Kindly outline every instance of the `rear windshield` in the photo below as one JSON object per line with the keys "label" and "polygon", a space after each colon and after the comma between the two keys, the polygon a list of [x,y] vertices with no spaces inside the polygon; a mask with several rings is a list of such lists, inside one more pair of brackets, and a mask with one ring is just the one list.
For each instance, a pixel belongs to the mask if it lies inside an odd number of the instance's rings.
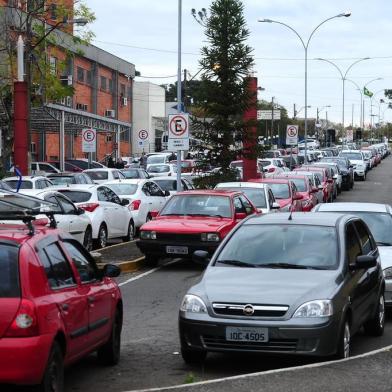
{"label": "rear windshield", "polygon": [[138,170],[125,170],[120,172],[126,177],[124,178],[131,179],[135,179],[142,178],[141,172],[140,174]]}
{"label": "rear windshield", "polygon": [[138,188],[138,185],[136,184],[112,184],[107,186],[114,191],[117,195],[134,195]]}
{"label": "rear windshield", "polygon": [[298,191],[301,192],[306,192],[307,190],[306,184],[304,179],[300,178],[290,178],[291,181],[295,184]]}
{"label": "rear windshield", "polygon": [[[20,189],[33,189],[33,185],[32,181],[22,181],[21,184]],[[9,180],[5,181],[12,189],[17,189],[18,184],[18,180]]]}
{"label": "rear windshield", "polygon": [[57,177],[49,177],[49,178],[54,185],[60,185],[75,184],[76,182],[73,176],[72,177],[68,176],[60,177],[55,176]]}
{"label": "rear windshield", "polygon": [[177,189],[177,184],[176,180],[162,180],[154,179],[155,182],[165,191],[165,190],[170,191],[176,191]]}
{"label": "rear windshield", "polygon": [[0,242],[0,298],[11,298],[20,297],[19,273],[18,270],[18,248],[13,246],[2,244]]}
{"label": "rear windshield", "polygon": [[170,167],[167,165],[163,165],[159,166],[153,166],[149,167],[147,171],[151,173],[161,173],[168,172],[170,171]]}
{"label": "rear windshield", "polygon": [[91,193],[86,191],[66,190],[59,190],[57,191],[68,197],[72,202],[77,203],[85,202],[89,201],[92,195]]}
{"label": "rear windshield", "polygon": [[166,156],[149,156],[147,159],[147,164],[152,164],[165,163],[166,161]]}
{"label": "rear windshield", "polygon": [[285,199],[290,198],[290,193],[288,184],[280,183],[269,183],[269,185],[276,199]]}
{"label": "rear windshield", "polygon": [[357,152],[341,152],[340,155],[349,159],[350,160],[361,160],[363,159],[362,154],[363,153]]}
{"label": "rear windshield", "polygon": [[85,173],[93,180],[107,180],[108,178],[108,172],[106,171],[93,171]]}
{"label": "rear windshield", "polygon": [[227,190],[240,191],[244,193],[247,197],[254,205],[255,207],[260,208],[266,208],[267,204],[265,196],[265,192],[263,188],[253,188],[233,187],[220,187],[217,189],[222,190]]}

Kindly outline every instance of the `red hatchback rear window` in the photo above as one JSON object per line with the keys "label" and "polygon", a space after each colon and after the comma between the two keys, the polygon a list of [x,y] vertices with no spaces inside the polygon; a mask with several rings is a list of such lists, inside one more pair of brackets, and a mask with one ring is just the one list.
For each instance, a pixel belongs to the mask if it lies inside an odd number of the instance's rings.
{"label": "red hatchback rear window", "polygon": [[11,298],[20,297],[19,271],[18,264],[18,247],[2,244],[0,242],[0,298]]}

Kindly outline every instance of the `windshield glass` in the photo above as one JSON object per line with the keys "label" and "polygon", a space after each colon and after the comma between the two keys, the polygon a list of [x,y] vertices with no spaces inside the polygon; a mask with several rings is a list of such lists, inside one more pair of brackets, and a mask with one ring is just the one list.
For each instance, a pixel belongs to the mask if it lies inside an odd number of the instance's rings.
{"label": "windshield glass", "polygon": [[147,164],[152,164],[165,163],[166,161],[166,157],[164,156],[156,156],[152,155],[147,158]]}
{"label": "windshield glass", "polygon": [[155,179],[154,177],[154,182],[155,182],[160,186],[162,190],[167,191],[176,191],[177,187],[177,183],[176,180],[163,180]]}
{"label": "windshield glass", "polygon": [[285,199],[290,198],[290,195],[289,188],[288,184],[276,183],[268,183],[268,184],[272,191],[276,199]]}
{"label": "windshield glass", "polygon": [[255,207],[260,208],[267,208],[267,204],[265,196],[265,192],[264,189],[260,188],[253,188],[233,187],[219,187],[219,190],[227,190],[240,191],[244,193],[247,197],[254,205]]}
{"label": "windshield glass", "polygon": [[1,270],[0,279],[0,298],[13,298],[20,297],[19,277],[18,264],[18,249],[17,247],[1,244],[0,245],[0,272]]}
{"label": "windshield glass", "polygon": [[357,152],[341,152],[340,155],[345,157],[349,159],[350,160],[362,160],[363,158],[361,153]]}
{"label": "windshield glass", "polygon": [[92,195],[90,192],[81,191],[65,190],[59,190],[57,191],[68,197],[72,202],[77,203],[85,202],[89,201]]}
{"label": "windshield glass", "polygon": [[289,265],[293,265],[292,269],[297,267],[323,269],[336,269],[338,265],[337,235],[334,227],[330,227],[309,225],[261,225],[263,224],[255,225],[242,225],[235,233],[218,256],[215,264],[224,264],[223,261],[233,261],[229,264],[234,265],[236,260],[240,262],[237,264],[245,263],[255,267],[282,268],[289,268]]}
{"label": "windshield glass", "polygon": [[[23,180],[21,183],[20,189],[33,189],[33,182],[31,181]],[[18,180],[6,180],[5,182],[13,189],[17,189],[18,184]]]}
{"label": "windshield glass", "polygon": [[228,196],[202,195],[177,195],[172,197],[161,211],[160,216],[170,215],[207,216],[216,216],[230,218],[232,215],[230,199]]}
{"label": "windshield glass", "polygon": [[140,175],[138,170],[124,170],[120,172],[126,177],[124,178],[131,179],[136,179],[141,178],[141,175]]}
{"label": "windshield glass", "polygon": [[[161,165],[157,166],[150,166],[147,171],[150,173],[161,173],[170,172],[170,166],[168,165]],[[176,172],[176,167],[173,166],[173,171]]]}
{"label": "windshield glass", "polygon": [[108,172],[106,171],[91,171],[85,173],[93,180],[107,180],[108,178]]}
{"label": "windshield glass", "polygon": [[304,179],[302,178],[294,178],[294,177],[289,179],[295,184],[298,191],[301,192],[306,192],[307,190],[306,184]]}
{"label": "windshield glass", "polygon": [[136,184],[126,184],[123,183],[119,184],[111,184],[107,186],[114,191],[117,195],[131,195],[135,194],[138,188],[138,185]]}

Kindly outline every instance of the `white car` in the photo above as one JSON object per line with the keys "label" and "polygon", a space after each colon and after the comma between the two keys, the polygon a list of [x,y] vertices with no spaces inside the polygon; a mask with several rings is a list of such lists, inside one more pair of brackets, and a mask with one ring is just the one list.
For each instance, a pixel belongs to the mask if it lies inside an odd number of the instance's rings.
{"label": "white car", "polygon": [[59,172],[61,171],[51,164],[46,162],[32,162],[31,165],[31,171],[33,174],[38,173],[44,174],[47,173],[61,173]]}
{"label": "white car", "polygon": [[[390,205],[384,204],[350,202],[346,203],[337,203],[318,205],[312,211],[319,212],[336,212],[349,213],[360,217],[367,225],[372,233],[377,245],[381,260],[381,265],[383,270],[385,281],[385,304],[392,307],[392,209]],[[361,244],[365,255],[374,250],[373,244],[365,243]],[[357,228],[358,237],[356,240],[357,243],[361,241],[361,230]],[[360,248],[358,243],[356,248]]]}
{"label": "white car", "polygon": [[[163,191],[167,191],[169,192],[171,196],[177,193],[177,181],[176,177],[168,176],[166,177],[156,177],[154,178],[154,182],[158,184]],[[185,173],[181,175],[182,189],[182,191],[186,191],[195,189],[191,182],[186,178],[182,178],[185,177]]]}
{"label": "white car", "polygon": [[[23,176],[19,190],[28,190],[45,189],[49,187],[53,186],[53,184],[50,180],[43,176],[31,176]],[[7,183],[13,190],[17,189],[19,182],[19,177],[7,177],[2,180]]]}
{"label": "white car", "polygon": [[359,178],[363,181],[365,181],[366,177],[366,171],[367,166],[366,164],[364,155],[362,151],[356,150],[344,150],[339,153],[339,156],[347,157],[345,158],[349,159],[351,165],[353,165],[354,175],[355,179]]}
{"label": "white car", "polygon": [[166,202],[170,193],[162,190],[154,181],[147,179],[131,179],[129,180],[119,180],[105,183],[104,185],[110,188],[120,197],[130,201],[129,208],[131,212],[133,221],[135,228],[138,228],[148,221],[152,219],[151,211],[160,211]]}
{"label": "white car", "polygon": [[130,200],[121,199],[113,190],[106,186],[102,185],[80,185],[79,187],[67,188],[60,188],[56,190],[66,196],[75,203],[76,206],[84,209],[92,224],[92,232],[93,244],[95,248],[102,248],[106,246],[109,239],[120,238],[124,241],[129,241],[134,238],[135,228],[133,221],[132,212],[128,206]]}
{"label": "white car", "polygon": [[151,153],[153,154],[149,154],[148,153],[146,165],[147,164],[146,168],[148,169],[150,165],[161,164],[166,164],[170,162],[170,158],[172,154],[173,153]]}
{"label": "white car", "polygon": [[265,177],[271,177],[277,174],[281,174],[281,173],[285,172],[282,162],[279,159],[275,158],[265,158],[261,159],[257,159],[257,163],[259,171],[265,173]]}
{"label": "white car", "polygon": [[112,168],[99,168],[94,169],[89,169],[82,171],[85,173],[93,180],[93,182],[97,184],[101,184],[109,181],[121,179],[127,179],[124,175],[120,170]]}
{"label": "white car", "polygon": [[261,183],[241,182],[228,182],[226,183],[220,183],[216,185],[215,189],[224,190],[229,190],[242,191],[258,210],[264,214],[278,211],[280,207],[279,203],[277,203],[271,189],[268,184]]}
{"label": "white car", "polygon": [[147,167],[147,171],[151,178],[152,177],[156,177],[171,176],[175,177],[177,174],[177,168],[175,164],[152,164]]}

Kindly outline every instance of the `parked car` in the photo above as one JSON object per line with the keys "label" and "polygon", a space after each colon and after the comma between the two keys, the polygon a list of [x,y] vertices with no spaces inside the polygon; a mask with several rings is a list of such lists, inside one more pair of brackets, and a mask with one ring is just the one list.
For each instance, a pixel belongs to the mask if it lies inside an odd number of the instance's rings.
{"label": "parked car", "polygon": [[118,180],[105,183],[105,185],[114,191],[121,198],[129,200],[129,204],[128,208],[131,210],[133,223],[135,228],[138,228],[152,219],[152,211],[160,211],[166,202],[167,198],[171,194],[167,191],[163,191],[156,182],[148,179],[134,179],[132,180]]}
{"label": "parked car", "polygon": [[57,173],[61,171],[53,165],[47,162],[32,162],[31,165],[31,170],[32,174],[41,173]]}
{"label": "parked car", "polygon": [[119,360],[123,310],[121,293],[113,278],[119,276],[120,270],[116,265],[107,265],[101,272],[89,253],[73,238],[60,230],[34,225],[30,229],[23,225],[3,225],[0,235],[0,252],[1,280],[0,301],[1,305],[0,320],[0,383],[9,390],[4,384],[35,385],[39,391],[64,391],[64,367],[96,351],[100,362],[107,365],[116,365]]}
{"label": "parked car", "polygon": [[333,162],[317,162],[313,164],[319,167],[323,167],[329,169],[329,175],[333,177],[334,183],[334,199],[336,199],[337,194],[340,194],[342,190],[342,184],[343,182],[342,175],[337,164]]}
{"label": "parked car", "polygon": [[308,171],[300,171],[300,168],[297,170],[287,174],[302,176],[306,176],[310,180],[312,187],[314,187],[318,189],[318,190],[315,194],[318,203],[316,204],[323,203],[324,203],[324,188],[318,175],[319,174],[321,178],[321,173],[315,173]]}
{"label": "parked car", "polygon": [[177,174],[177,169],[176,165],[172,164],[150,164],[147,169],[148,174],[153,178],[154,177],[171,176],[175,177]]}
{"label": "parked car", "polygon": [[167,164],[170,162],[170,158],[172,155],[172,153],[155,153],[153,154],[149,154],[147,157],[147,165],[146,169],[148,169],[150,165],[161,164]]}
{"label": "parked car", "polygon": [[121,170],[121,172],[125,177],[127,179],[146,179],[150,178],[150,176],[145,169],[141,168],[129,168]]}
{"label": "parked car", "polygon": [[102,184],[108,181],[116,180],[121,179],[126,179],[125,175],[119,170],[118,169],[110,168],[101,168],[99,169],[88,169],[83,171],[84,173],[88,175],[95,184]]}
{"label": "parked car", "polygon": [[366,179],[366,164],[364,158],[364,156],[362,152],[357,150],[344,150],[339,153],[339,156],[347,157],[345,158],[349,159],[351,165],[353,166],[355,179],[359,178],[363,181],[367,180]]}
{"label": "parked car", "polygon": [[280,206],[280,212],[295,211],[302,211],[302,202],[303,196],[297,192],[297,188],[292,180],[284,178],[267,178],[263,179],[253,179],[248,182],[255,183],[253,182],[268,184],[276,200]]}
{"label": "parked car", "polygon": [[228,235],[210,261],[210,255],[202,250],[194,252],[194,261],[208,265],[200,281],[190,288],[182,301],[179,312],[179,331],[182,357],[186,363],[197,363],[204,360],[208,352],[258,352],[284,356],[295,355],[348,358],[351,350],[351,338],[364,326],[365,332],[378,337],[383,334],[385,321],[384,302],[384,281],[376,244],[365,223],[355,216],[336,214],[292,214],[284,213],[250,217],[243,221]]}
{"label": "parked car", "polygon": [[[19,189],[27,190],[32,189],[44,189],[53,186],[53,184],[50,180],[43,176],[37,176],[31,175],[33,176],[23,176],[21,181]],[[19,177],[7,177],[2,180],[14,190],[16,190],[18,186],[19,182]]]}
{"label": "parked car", "polygon": [[[64,163],[64,170],[67,172],[81,172],[85,169],[80,168],[80,167],[66,161]],[[48,163],[57,168],[59,171],[60,173],[60,162],[58,161],[49,161]]]}
{"label": "parked car", "polygon": [[271,158],[262,158],[264,159],[259,159],[257,160],[258,168],[260,172],[265,174],[265,177],[271,177],[274,175],[284,172],[283,165],[279,159]]}
{"label": "parked car", "polygon": [[366,163],[366,171],[370,171],[374,166],[374,160],[372,154],[372,152],[368,150],[361,150],[363,154],[365,163]]}
{"label": "parked car", "polygon": [[351,190],[354,186],[354,174],[353,167],[350,163],[348,159],[344,157],[325,157],[320,161],[323,162],[333,162],[337,164],[341,173],[342,177],[342,189],[347,190]]}
{"label": "parked car", "polygon": [[[392,306],[392,209],[390,205],[385,204],[367,203],[349,202],[347,203],[335,203],[328,205],[318,206],[313,210],[316,212],[334,212],[348,214],[353,214],[359,217],[367,224],[377,244],[381,260],[381,264],[386,282],[385,293],[385,304],[390,307]],[[359,232],[361,239],[363,233]]]}
{"label": "parked car", "polygon": [[280,207],[279,203],[275,199],[273,193],[268,184],[261,183],[239,182],[228,182],[226,183],[220,183],[215,186],[215,189],[220,190],[240,191],[244,193],[257,209],[259,213],[260,212],[264,214],[279,211]]}
{"label": "parked car", "polygon": [[163,257],[174,257],[191,258],[193,251],[197,249],[202,249],[212,254],[217,248],[222,240],[239,221],[258,211],[242,192],[217,190],[195,190],[186,192],[181,192],[171,197],[155,219],[143,225],[140,230],[140,239],[136,244],[145,256],[148,265],[156,265],[159,259]]}
{"label": "parked car", "polygon": [[92,232],[93,244],[95,248],[104,248],[107,244],[108,239],[120,238],[124,241],[129,241],[134,238],[135,226],[133,222],[132,212],[128,206],[129,200],[120,199],[120,197],[107,186],[99,185],[79,185],[78,187],[66,188],[60,188],[56,190],[66,196],[78,207],[84,209],[92,224]]}
{"label": "parked car", "polygon": [[[172,195],[173,195],[177,193],[177,181],[176,177],[166,176],[168,177],[154,177],[154,182],[158,184],[163,191],[167,191]],[[188,178],[190,177],[185,177],[185,175],[183,179],[183,173],[181,176],[182,190],[185,191],[194,190],[195,188],[192,183],[191,183]]]}
{"label": "parked car", "polygon": [[47,175],[47,178],[56,186],[72,185],[77,184],[94,184],[93,180],[86,173],[78,172],[72,172],[68,173],[64,172],[65,173],[59,173],[51,174]]}
{"label": "parked car", "polygon": [[[89,163],[88,159],[83,158],[80,158],[76,159],[68,159],[64,162],[67,163],[69,163],[82,169],[83,170],[85,170],[89,168]],[[91,161],[90,168],[106,168],[106,166],[96,161]]]}

